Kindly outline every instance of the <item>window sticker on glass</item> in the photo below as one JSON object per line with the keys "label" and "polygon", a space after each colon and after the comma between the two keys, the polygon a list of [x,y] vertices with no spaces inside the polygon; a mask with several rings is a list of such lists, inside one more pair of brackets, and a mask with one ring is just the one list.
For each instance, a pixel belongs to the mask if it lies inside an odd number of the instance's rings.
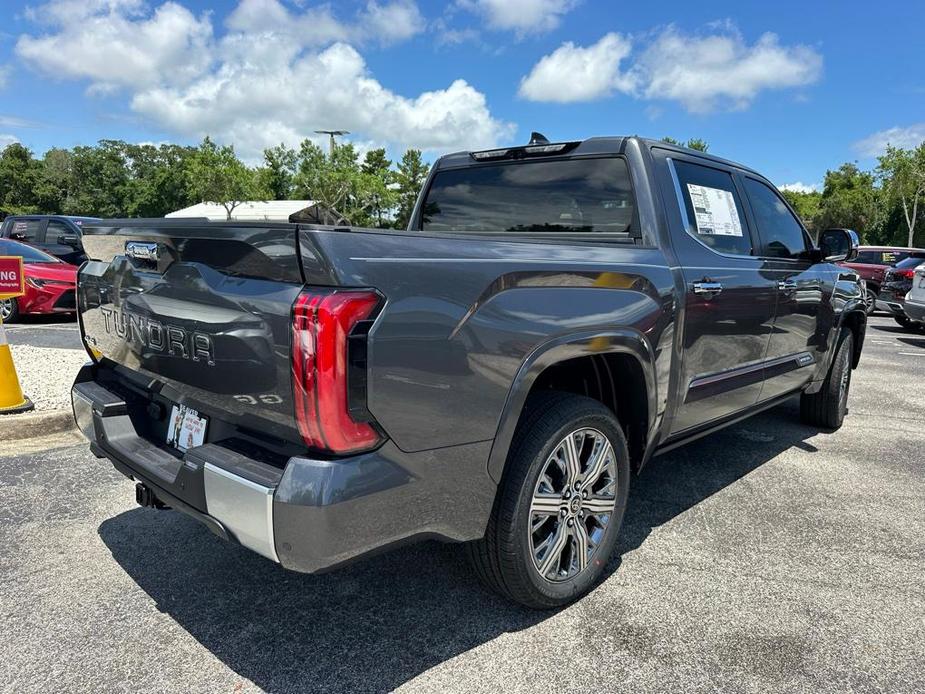
{"label": "window sticker on glass", "polygon": [[697,230],[698,234],[704,235],[743,236],[743,232],[735,200],[731,191],[688,183],[687,185],[695,213]]}

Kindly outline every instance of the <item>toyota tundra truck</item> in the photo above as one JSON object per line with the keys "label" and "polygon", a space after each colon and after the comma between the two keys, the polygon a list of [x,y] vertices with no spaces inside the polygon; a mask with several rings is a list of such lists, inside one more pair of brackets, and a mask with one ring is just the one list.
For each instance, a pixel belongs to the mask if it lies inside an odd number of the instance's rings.
{"label": "toyota tundra truck", "polygon": [[435,161],[407,230],[174,219],[114,220],[84,223],[83,243],[90,260],[80,268],[77,300],[81,335],[89,357],[71,391],[75,420],[95,453],[135,482],[136,500],[145,507],[176,509],[287,569],[313,574],[398,545],[427,538],[464,544],[479,577],[500,594],[534,608],[553,608],[579,598],[600,580],[617,543],[632,478],[653,457],[796,396],[803,422],[832,431],[845,417],[852,370],[858,366],[866,328],[865,301],[857,273],[834,263],[853,260],[859,239],[844,229],[823,231],[817,247],[776,187],[749,168],[702,153],[636,137],[605,137],[553,144],[538,136],[528,145],[450,154]]}

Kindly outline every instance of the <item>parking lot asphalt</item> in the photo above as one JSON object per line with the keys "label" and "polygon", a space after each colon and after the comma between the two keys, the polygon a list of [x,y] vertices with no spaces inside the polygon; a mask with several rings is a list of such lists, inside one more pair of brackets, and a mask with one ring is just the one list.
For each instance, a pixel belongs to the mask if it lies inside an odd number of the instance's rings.
{"label": "parking lot asphalt", "polygon": [[627,691],[924,691],[925,676],[925,335],[904,333],[887,317],[872,318],[861,366],[853,375],[849,414],[841,431],[826,434],[800,424],[794,401],[654,460],[633,485],[619,551],[606,579],[590,596],[559,612],[531,612],[511,605],[481,589],[457,547],[430,543],[405,548],[320,577],[295,574],[219,539],[180,513],[136,508],[131,483],[88,452],[72,433],[0,447],[0,687],[5,692],[92,691],[194,692],[271,691]]}

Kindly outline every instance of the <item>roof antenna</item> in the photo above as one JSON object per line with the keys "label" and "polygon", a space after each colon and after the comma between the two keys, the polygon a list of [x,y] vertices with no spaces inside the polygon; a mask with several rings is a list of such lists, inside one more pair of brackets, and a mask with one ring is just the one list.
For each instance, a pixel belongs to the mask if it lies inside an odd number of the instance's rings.
{"label": "roof antenna", "polygon": [[533,131],[530,138],[529,145],[548,144],[549,140],[542,134],[538,132]]}

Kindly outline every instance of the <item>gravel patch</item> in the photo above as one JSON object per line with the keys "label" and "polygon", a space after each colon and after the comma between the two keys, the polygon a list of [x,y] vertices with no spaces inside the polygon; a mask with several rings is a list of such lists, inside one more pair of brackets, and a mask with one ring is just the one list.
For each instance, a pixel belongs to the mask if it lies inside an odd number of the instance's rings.
{"label": "gravel patch", "polygon": [[27,345],[10,345],[15,366],[23,392],[34,402],[36,410],[44,411],[70,407],[70,390],[78,370],[89,358],[83,350],[31,346]]}

